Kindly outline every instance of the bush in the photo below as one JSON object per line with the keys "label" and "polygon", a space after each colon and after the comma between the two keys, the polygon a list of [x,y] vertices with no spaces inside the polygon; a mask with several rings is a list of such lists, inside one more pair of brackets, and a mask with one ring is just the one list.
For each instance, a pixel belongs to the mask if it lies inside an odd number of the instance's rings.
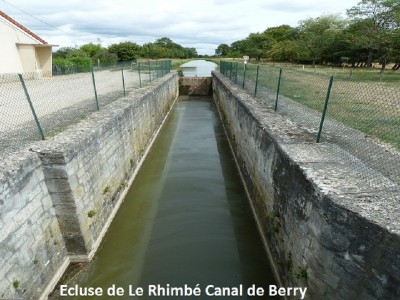
{"label": "bush", "polygon": [[87,57],[72,57],[70,58],[54,58],[53,61],[53,73],[54,75],[61,74],[67,74],[79,72],[88,72],[91,70],[92,66],[91,59]]}
{"label": "bush", "polygon": [[88,57],[73,57],[68,60],[70,61],[74,64],[76,68],[76,72],[86,72],[90,71],[92,67],[92,63],[90,58]]}

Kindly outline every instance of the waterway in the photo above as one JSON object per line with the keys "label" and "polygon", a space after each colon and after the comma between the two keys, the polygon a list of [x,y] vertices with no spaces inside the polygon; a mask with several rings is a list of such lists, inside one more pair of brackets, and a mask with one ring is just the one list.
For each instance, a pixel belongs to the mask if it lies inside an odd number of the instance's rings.
{"label": "waterway", "polygon": [[211,72],[215,70],[219,66],[213,62],[204,60],[193,60],[181,65],[182,73],[183,71],[183,76],[188,77],[211,77]]}
{"label": "waterway", "polygon": [[[67,286],[78,284],[82,287],[101,287],[104,292],[114,285],[124,290],[124,295],[115,299],[204,299],[213,298],[206,294],[206,286],[227,287],[238,288],[242,285],[244,295],[220,297],[217,299],[247,299],[246,291],[248,287],[253,285],[267,289],[269,284],[276,284],[257,232],[256,226],[219,118],[211,98],[180,97],[132,185],[106,236],[94,258]],[[201,297],[157,297],[149,295],[149,288],[154,285],[158,285],[166,290],[170,287],[200,287]],[[138,287],[144,289],[143,296],[135,297],[127,295],[130,288],[132,292]],[[60,299],[87,299],[87,297],[60,297]],[[208,292],[215,293],[216,289],[208,287]],[[109,299],[105,296],[91,299]],[[266,296],[258,298],[270,299]]]}

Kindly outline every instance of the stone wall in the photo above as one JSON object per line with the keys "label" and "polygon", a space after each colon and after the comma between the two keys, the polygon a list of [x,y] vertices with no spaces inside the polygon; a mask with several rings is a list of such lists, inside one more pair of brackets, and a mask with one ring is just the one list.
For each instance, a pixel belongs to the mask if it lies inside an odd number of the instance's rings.
{"label": "stone wall", "polygon": [[178,77],[175,72],[153,82],[151,86],[140,89],[129,95],[116,101],[77,124],[70,127],[53,138],[33,145],[30,150],[17,153],[0,164],[0,299],[38,299],[47,296],[70,261],[87,261],[91,259],[123,199],[128,187],[132,181],[164,120],[178,95]]}
{"label": "stone wall", "polygon": [[[270,110],[257,100],[233,84],[219,73],[213,73],[213,91],[215,101],[226,129],[253,207],[266,249],[274,265],[276,276],[281,285],[288,287],[304,286],[308,288],[306,299],[400,299],[400,193],[393,193],[390,199],[386,198],[387,192],[368,185],[363,180],[363,174],[359,173],[343,162],[343,157],[349,155],[345,151],[337,150],[326,143],[317,144],[295,124]],[[367,170],[360,160],[358,170]]]}
{"label": "stone wall", "polygon": [[131,96],[112,103],[106,109],[92,116],[79,124],[65,131],[46,143],[33,149],[43,161],[44,171],[47,185],[55,207],[66,244],[67,249],[72,261],[90,260],[112,218],[119,206],[122,198],[120,194],[125,191],[131,178],[156,131],[160,126],[177,95],[177,77],[175,74],[161,84],[136,92]]}
{"label": "stone wall", "polygon": [[0,168],[0,299],[15,299],[19,298],[32,299],[37,299],[41,292],[50,282],[54,274],[65,269],[68,263],[65,245],[46,183],[40,159],[33,153],[27,152],[16,153],[2,162]]}

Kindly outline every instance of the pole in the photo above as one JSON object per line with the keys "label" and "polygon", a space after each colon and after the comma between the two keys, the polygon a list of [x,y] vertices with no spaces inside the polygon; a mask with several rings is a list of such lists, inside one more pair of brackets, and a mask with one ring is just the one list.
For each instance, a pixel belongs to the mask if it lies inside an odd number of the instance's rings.
{"label": "pole", "polygon": [[278,105],[278,101],[280,89],[282,74],[282,68],[280,68],[278,83],[277,90],[275,105],[275,111],[277,111]]}
{"label": "pole", "polygon": [[257,93],[258,85],[259,69],[259,65],[257,65],[256,76],[255,89],[254,93],[254,97],[256,97]]}
{"label": "pole", "polygon": [[141,89],[142,85],[141,80],[141,75],[140,62],[138,62],[138,68],[139,82],[139,86]]}
{"label": "pole", "polygon": [[238,68],[238,64],[236,61],[235,66],[235,84],[237,84],[237,80]]}
{"label": "pole", "polygon": [[329,81],[329,85],[328,88],[325,102],[322,114],[320,125],[318,133],[316,142],[319,144],[322,131],[325,118],[327,110],[329,98],[330,98],[331,91],[333,83],[333,76],[331,76]]}
{"label": "pole", "polygon": [[246,64],[247,66],[246,62],[244,65],[243,78],[242,88],[244,89],[245,88],[245,84],[246,72]]}
{"label": "pole", "polygon": [[158,63],[156,60],[155,64],[156,74],[156,79],[158,79],[158,70],[159,72],[158,67]]}
{"label": "pole", "polygon": [[38,118],[37,116],[32,102],[23,78],[22,74],[18,74],[20,82],[21,82],[23,88],[28,102],[32,113],[36,124],[40,135],[42,140],[46,140],[45,139],[44,133]]}
{"label": "pole", "polygon": [[151,62],[149,61],[148,60],[149,64],[149,76],[150,84],[152,80],[151,75]]}
{"label": "pole", "polygon": [[124,70],[123,66],[121,67],[122,79],[123,88],[124,98],[126,95],[125,83],[124,76]]}
{"label": "pole", "polygon": [[95,95],[96,107],[99,112],[99,105],[97,91],[96,86],[94,73],[93,68],[93,66],[91,71],[92,75],[92,79],[94,90]]}

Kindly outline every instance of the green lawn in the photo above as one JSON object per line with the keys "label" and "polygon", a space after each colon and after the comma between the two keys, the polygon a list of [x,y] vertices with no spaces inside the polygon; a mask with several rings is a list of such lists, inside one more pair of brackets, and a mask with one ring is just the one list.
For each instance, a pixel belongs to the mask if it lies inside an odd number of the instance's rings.
{"label": "green lawn", "polygon": [[[350,77],[350,69],[319,68],[314,69],[297,66],[283,69],[280,90],[280,94],[316,111],[322,112],[327,93],[330,76],[334,76],[334,80],[328,107],[328,117],[360,131],[371,137],[375,137],[400,149],[400,72],[386,71],[384,75],[379,74],[379,70],[363,70],[357,69],[352,71]],[[279,67],[268,65],[260,65],[258,77],[258,86],[267,88],[275,92],[277,87],[279,72]],[[246,78],[252,82],[256,82],[257,74],[257,66],[249,63],[246,68]],[[243,64],[239,63],[240,76],[243,75]],[[250,91],[254,87],[246,86]],[[239,80],[237,84],[243,84]]]}

